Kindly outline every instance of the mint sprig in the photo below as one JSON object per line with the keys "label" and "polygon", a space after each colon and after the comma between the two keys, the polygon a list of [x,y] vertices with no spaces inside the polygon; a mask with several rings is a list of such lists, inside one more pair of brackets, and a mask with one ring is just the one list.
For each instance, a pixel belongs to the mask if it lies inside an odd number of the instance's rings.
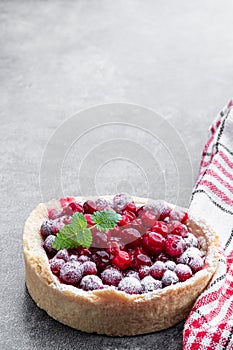
{"label": "mint sprig", "polygon": [[91,228],[96,227],[99,231],[104,232],[114,228],[121,219],[121,215],[113,211],[109,210],[102,210],[104,211],[95,212],[90,219],[96,224],[88,228],[86,219],[82,213],[76,212],[72,217],[72,223],[66,225],[58,232],[54,241],[53,246],[56,250],[74,248],[78,246],[81,246],[85,248],[90,248],[92,241],[92,235]]}
{"label": "mint sprig", "polygon": [[121,215],[113,211],[109,210],[104,210],[98,212],[98,211],[93,213],[92,218],[92,222],[93,220],[96,224],[96,228],[100,231],[104,232],[108,230],[113,229],[116,225],[121,219]]}

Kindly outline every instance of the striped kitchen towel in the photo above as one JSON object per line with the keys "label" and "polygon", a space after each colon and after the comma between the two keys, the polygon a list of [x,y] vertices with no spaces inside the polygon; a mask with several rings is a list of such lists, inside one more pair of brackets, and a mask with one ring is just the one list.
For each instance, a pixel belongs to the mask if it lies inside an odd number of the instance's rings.
{"label": "striped kitchen towel", "polygon": [[184,337],[183,350],[233,350],[233,103],[231,100],[225,109],[220,112],[210,129],[210,136],[205,145],[202,156],[199,176],[196,183],[192,196],[190,208],[193,212],[205,218],[215,229],[220,238],[222,249],[217,270],[207,289],[201,295],[198,299],[185,323],[183,337]]}

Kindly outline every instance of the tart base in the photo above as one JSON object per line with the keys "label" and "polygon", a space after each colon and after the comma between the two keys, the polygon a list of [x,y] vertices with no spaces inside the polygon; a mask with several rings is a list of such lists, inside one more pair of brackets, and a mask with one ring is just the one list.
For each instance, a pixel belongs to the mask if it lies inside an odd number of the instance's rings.
{"label": "tart base", "polygon": [[[185,319],[188,315],[197,298],[206,287],[211,279],[217,267],[218,257],[218,239],[214,232],[203,220],[192,217],[191,212],[187,225],[191,233],[205,238],[207,246],[206,261],[206,267],[184,282],[169,286],[163,289],[138,295],[131,295],[111,288],[86,292],[75,287],[60,283],[57,277],[51,272],[47,256],[42,246],[43,241],[39,232],[41,224],[48,216],[46,204],[39,204],[30,215],[25,225],[23,241],[26,277],[26,283],[29,293],[38,306],[44,310],[53,318],[75,329],[91,333],[105,334],[111,336],[129,336],[154,332],[168,328]],[[144,204],[147,200],[140,198],[134,198],[135,204]],[[85,198],[77,197],[76,201],[85,201]],[[59,207],[59,200],[52,204]],[[107,195],[103,198],[112,198]]]}

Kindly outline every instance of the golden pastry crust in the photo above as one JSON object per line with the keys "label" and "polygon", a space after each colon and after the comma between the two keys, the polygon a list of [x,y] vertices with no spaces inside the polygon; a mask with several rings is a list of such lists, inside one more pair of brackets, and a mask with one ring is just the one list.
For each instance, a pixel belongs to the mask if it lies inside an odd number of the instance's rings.
{"label": "golden pastry crust", "polygon": [[[218,259],[218,238],[210,227],[201,219],[194,218],[190,212],[187,225],[190,231],[197,236],[204,236],[206,244],[206,266],[203,270],[199,271],[191,278],[184,282],[175,284],[159,290],[138,295],[130,295],[112,288],[92,291],[85,291],[70,285],[61,284],[55,275],[51,272],[47,256],[42,246],[43,240],[39,232],[42,222],[48,218],[47,207],[60,207],[59,201],[52,201],[47,204],[39,204],[31,213],[25,224],[23,242],[26,276],[26,285],[31,296],[38,306],[47,312],[50,316],[64,324],[79,330],[114,336],[127,336],[148,333],[168,328],[186,318],[197,298],[206,287],[211,279],[217,267]],[[137,205],[143,204],[148,200],[135,197],[134,200]],[[76,197],[76,201],[85,201],[87,198]],[[104,198],[112,199],[112,196],[104,196]]]}

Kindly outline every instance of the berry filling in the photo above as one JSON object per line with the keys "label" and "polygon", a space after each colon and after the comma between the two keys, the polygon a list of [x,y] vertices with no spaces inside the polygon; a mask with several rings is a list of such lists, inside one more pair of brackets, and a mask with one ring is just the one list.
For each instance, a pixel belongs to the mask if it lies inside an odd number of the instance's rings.
{"label": "berry filling", "polygon": [[[185,282],[205,266],[205,242],[201,239],[195,237],[187,228],[188,213],[181,210],[175,209],[164,201],[153,201],[143,206],[137,206],[129,195],[117,194],[111,202],[103,198],[99,198],[95,201],[89,200],[83,203],[77,202],[74,197],[60,199],[61,209],[48,208],[48,219],[42,223],[40,230],[43,241],[43,247],[48,257],[51,270],[61,283],[72,285],[85,291],[91,291],[106,288],[112,288],[130,294],[138,294],[152,292],[180,282]],[[76,242],[76,238],[81,240]]]}

